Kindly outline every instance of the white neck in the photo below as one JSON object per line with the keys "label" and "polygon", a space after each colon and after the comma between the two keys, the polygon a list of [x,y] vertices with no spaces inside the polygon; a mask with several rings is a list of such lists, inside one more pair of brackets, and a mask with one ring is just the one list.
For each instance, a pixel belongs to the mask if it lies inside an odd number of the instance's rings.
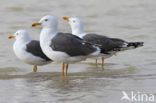
{"label": "white neck", "polygon": [[76,26],[77,27],[71,26],[72,32],[74,34],[83,34],[84,32],[83,26],[78,27]]}
{"label": "white neck", "polygon": [[83,29],[79,30],[81,29],[72,29],[72,34],[73,34],[81,38],[84,38],[82,37],[86,35],[86,34]]}
{"label": "white neck", "polygon": [[56,30],[49,28],[44,28],[41,30],[40,39],[40,44],[42,49],[42,51],[45,46],[49,46],[51,42],[51,39],[57,34],[57,30]]}
{"label": "white neck", "polygon": [[41,30],[40,39],[41,40],[45,38],[50,38],[56,35],[54,34],[57,34],[57,30],[55,30],[51,28],[44,28]]}
{"label": "white neck", "polygon": [[29,37],[22,39],[18,39],[14,42],[16,43],[23,44],[28,42],[31,41],[31,38]]}
{"label": "white neck", "polygon": [[53,59],[51,57],[52,53],[50,52],[52,52],[52,48],[50,46],[52,38],[55,37],[55,36],[57,33],[56,29],[55,31],[52,29],[48,28],[44,28],[41,30],[40,39],[40,44],[41,48],[45,55],[46,54],[49,58]]}
{"label": "white neck", "polygon": [[23,54],[26,48],[26,44],[32,40],[28,37],[29,38],[21,39],[16,40],[13,46],[13,49],[15,53],[18,58],[20,58],[24,55],[20,55]]}
{"label": "white neck", "polygon": [[75,25],[71,25],[72,33],[73,34],[81,38],[86,34],[84,31],[83,25],[82,24],[77,26]]}

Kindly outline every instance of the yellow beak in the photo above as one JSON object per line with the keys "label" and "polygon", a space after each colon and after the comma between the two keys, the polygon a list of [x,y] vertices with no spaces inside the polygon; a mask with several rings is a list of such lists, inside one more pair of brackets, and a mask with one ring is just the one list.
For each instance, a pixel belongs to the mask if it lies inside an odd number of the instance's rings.
{"label": "yellow beak", "polygon": [[11,39],[16,37],[12,35],[11,35],[7,37],[9,38],[7,39]]}
{"label": "yellow beak", "polygon": [[42,24],[37,22],[35,23],[34,24],[33,22],[32,27],[34,27]]}
{"label": "yellow beak", "polygon": [[62,17],[63,19],[69,22],[70,21],[68,17]]}

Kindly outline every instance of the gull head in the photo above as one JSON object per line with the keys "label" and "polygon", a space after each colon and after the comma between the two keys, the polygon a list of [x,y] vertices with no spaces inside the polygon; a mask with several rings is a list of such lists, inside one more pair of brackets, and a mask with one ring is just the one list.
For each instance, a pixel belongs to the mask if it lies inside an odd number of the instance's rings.
{"label": "gull head", "polygon": [[29,40],[30,40],[29,33],[25,30],[20,30],[16,31],[12,36],[11,34],[8,38],[10,39],[15,38],[17,40],[26,40],[24,41]]}
{"label": "gull head", "polygon": [[82,21],[78,18],[76,17],[67,18],[69,17],[63,17],[63,19],[69,23],[72,30],[72,33],[75,34],[80,34],[84,33],[84,29]]}
{"label": "gull head", "polygon": [[40,25],[44,28],[57,28],[58,23],[56,18],[53,16],[48,15],[43,17],[42,17],[39,22],[34,23],[33,22],[32,27],[38,26],[36,25]]}

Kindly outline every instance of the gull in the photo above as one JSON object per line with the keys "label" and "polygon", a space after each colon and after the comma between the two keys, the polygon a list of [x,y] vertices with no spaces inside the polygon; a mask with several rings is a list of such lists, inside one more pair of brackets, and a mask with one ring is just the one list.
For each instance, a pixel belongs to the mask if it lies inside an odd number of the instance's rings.
{"label": "gull", "polygon": [[[111,38],[106,36],[93,33],[86,33],[84,30],[83,24],[81,20],[79,18],[75,17],[67,18],[69,17],[63,17],[63,19],[67,21],[69,23],[72,30],[72,34],[73,34],[80,37],[81,38],[91,43],[101,45],[100,47],[101,51],[101,55],[100,55],[102,58],[102,67],[104,67],[104,59],[108,58],[116,54],[117,52],[126,50],[138,48],[138,47],[143,46],[143,42],[130,42],[117,38]],[[97,58],[96,60],[96,65],[97,63]]]}
{"label": "gull", "polygon": [[39,22],[34,23],[33,22],[32,27],[38,26],[36,25],[41,25],[42,27],[42,29],[40,35],[40,44],[43,51],[47,56],[55,62],[62,63],[62,74],[64,77],[64,68],[66,69],[65,72],[66,77],[68,74],[68,65],[69,63],[73,63],[81,61],[86,59],[86,58],[99,55],[99,53],[102,51],[95,45],[93,45],[80,38],[79,37],[69,33],[58,32],[58,23],[57,19],[53,16],[48,15],[43,17],[42,17]]}
{"label": "gull", "polygon": [[37,72],[37,66],[40,66],[48,64],[52,62],[52,60],[47,57],[42,51],[41,47],[40,46],[40,42],[36,40],[31,40],[30,36],[29,38],[29,33],[25,30],[20,30],[16,31],[13,35],[11,35],[7,38],[11,39],[14,38],[16,39],[13,46],[13,50],[18,59],[22,60],[23,61],[28,64],[33,65],[34,65],[33,71],[36,72]]}

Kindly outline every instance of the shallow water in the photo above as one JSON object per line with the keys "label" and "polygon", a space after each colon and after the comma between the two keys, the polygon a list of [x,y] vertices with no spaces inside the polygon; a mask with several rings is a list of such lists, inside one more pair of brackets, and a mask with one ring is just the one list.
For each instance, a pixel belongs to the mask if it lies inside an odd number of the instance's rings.
{"label": "shallow water", "polygon": [[[86,1],[82,0],[77,1],[71,0],[28,0],[24,1],[20,0],[16,0],[12,1],[8,0],[1,0],[0,13],[0,29],[0,42],[0,89],[0,103],[122,103],[127,103],[127,101],[121,101],[122,91],[126,91],[128,93],[132,91],[136,92],[156,94],[156,45],[155,36],[156,28],[156,1],[154,0],[90,0]],[[32,29],[31,24],[39,20],[43,16],[48,14],[53,15],[57,17],[59,21],[59,30],[65,32],[71,32],[68,23],[62,20],[62,16],[70,17],[75,16],[81,18],[84,23],[86,32],[93,32],[113,37],[122,38],[129,41],[144,41],[145,43],[144,47],[119,53],[117,55],[105,60],[105,66],[103,71],[100,65],[96,66],[94,60],[90,59],[86,61],[70,65],[69,70],[69,77],[61,77],[61,64],[50,64],[45,66],[39,67],[37,73],[32,73],[32,66],[28,65],[17,59],[13,52],[12,47],[14,40],[8,40],[7,37],[19,29],[25,29],[29,31],[33,39],[39,39],[40,27]],[[98,63],[101,63],[100,58]]]}

